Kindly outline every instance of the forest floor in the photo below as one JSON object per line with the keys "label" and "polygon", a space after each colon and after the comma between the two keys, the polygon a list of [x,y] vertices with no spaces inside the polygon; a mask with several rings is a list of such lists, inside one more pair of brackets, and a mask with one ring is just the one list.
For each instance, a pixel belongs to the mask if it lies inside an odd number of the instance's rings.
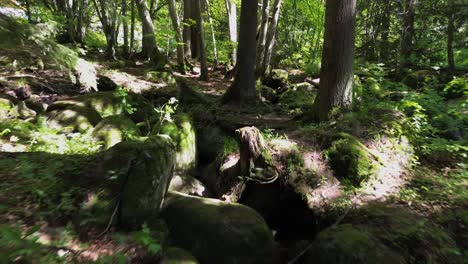
{"label": "forest floor", "polygon": [[[468,194],[468,177],[463,160],[455,159],[438,163],[424,160],[415,163],[414,149],[406,137],[394,137],[384,133],[374,137],[375,125],[384,121],[378,119],[370,125],[359,119],[344,120],[322,124],[310,124],[299,118],[298,111],[311,104],[297,106],[279,102],[273,103],[267,100],[254,106],[219,105],[219,99],[232,82],[219,70],[210,70],[209,81],[199,81],[197,73],[179,74],[153,77],[149,69],[137,63],[127,67],[106,61],[97,63],[98,74],[106,76],[116,84],[151,100],[162,95],[166,98],[174,96],[184,105],[184,95],[179,93],[180,79],[195,92],[202,95],[203,101],[181,108],[197,117],[202,126],[215,124],[233,134],[238,127],[253,126],[259,128],[269,147],[274,160],[281,160],[277,167],[288,174],[282,181],[295,192],[300,194],[301,199],[325,227],[343,220],[353,210],[378,202],[390,207],[405,208],[430,222],[443,226],[460,246],[456,254],[463,256],[466,252],[466,236],[460,233],[467,230]],[[44,186],[45,181],[33,179],[40,173],[51,176],[55,173],[55,157],[51,156],[51,163],[45,166],[38,157],[17,156],[9,152],[38,151],[57,151],[51,146],[65,144],[66,155],[75,155],[82,147],[84,152],[97,148],[94,143],[88,143],[86,136],[69,134],[64,137],[58,132],[40,128],[31,128],[27,123],[29,119],[17,117],[13,121],[0,123],[1,148],[0,159],[0,185],[1,223],[19,225],[23,231],[39,233],[38,242],[48,246],[47,251],[56,250],[59,255],[73,255],[75,261],[94,261],[99,259],[105,263],[115,262],[114,257],[104,261],[102,257],[123,255],[135,262],[145,262],[147,247],[153,245],[151,241],[134,239],[145,235],[147,231],[127,232],[112,227],[105,233],[101,227],[88,227],[81,230],[72,227],[70,213],[77,209],[73,201],[74,189],[59,194],[59,203],[54,199],[48,199],[49,195],[56,195],[53,190]],[[44,71],[36,70],[13,73],[4,68],[0,73],[0,91],[21,101],[32,98],[47,106],[58,100],[65,100],[81,93],[60,71]],[[329,136],[341,131],[350,132],[362,142],[376,166],[373,176],[363,186],[355,187],[337,177],[329,163],[329,155],[325,148],[330,148]],[[309,84],[304,95],[298,95],[297,101],[316,93],[316,88]],[[308,76],[295,69],[291,75],[305,75],[289,85],[303,84]],[[291,213],[290,218],[304,216],[304,212],[285,210],[283,214]],[[290,259],[301,251],[292,246],[286,254]],[[278,224],[279,228],[297,223],[290,219]],[[298,162],[290,152],[301,153]],[[40,135],[51,136],[50,140],[42,140]],[[28,136],[21,134],[22,130],[29,130]],[[382,113],[372,113],[372,119]],[[379,130],[393,129],[376,126]],[[310,240],[318,234],[313,235],[305,240]]]}

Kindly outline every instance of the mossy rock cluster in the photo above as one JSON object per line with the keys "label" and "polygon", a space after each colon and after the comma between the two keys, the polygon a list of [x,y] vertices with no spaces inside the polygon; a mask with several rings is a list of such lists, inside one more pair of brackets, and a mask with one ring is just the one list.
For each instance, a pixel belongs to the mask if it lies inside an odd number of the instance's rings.
{"label": "mossy rock cluster", "polygon": [[170,239],[175,246],[183,248],[189,251],[202,263],[253,263],[274,263],[276,249],[271,232],[263,219],[257,212],[250,208],[239,204],[228,203],[213,199],[194,197],[170,192],[161,214],[170,229]]}
{"label": "mossy rock cluster", "polygon": [[164,255],[160,263],[163,264],[199,264],[199,263],[190,253],[183,249],[175,247],[171,247],[166,250],[165,249]]}
{"label": "mossy rock cluster", "polygon": [[269,75],[265,78],[264,83],[266,85],[274,89],[286,89],[289,84],[289,75],[287,71],[282,69],[273,69]]}
{"label": "mossy rock cluster", "polygon": [[122,142],[118,144],[101,154],[101,162],[96,170],[96,174],[113,181],[111,193],[117,194],[121,200],[120,210],[121,221],[125,224],[131,226],[138,226],[142,224],[144,220],[158,212],[161,206],[174,171],[175,159],[174,146],[171,139],[167,136],[154,136],[144,140],[139,141],[135,140]]}
{"label": "mossy rock cluster", "polygon": [[422,88],[427,85],[433,85],[438,83],[438,79],[435,73],[431,71],[427,70],[421,70],[410,73],[402,80],[402,82],[410,87],[415,88]]}
{"label": "mossy rock cluster", "polygon": [[157,71],[150,71],[145,73],[145,79],[149,81],[161,83],[159,82],[163,82],[169,84],[176,84],[176,81],[171,72]]}
{"label": "mossy rock cluster", "polygon": [[318,90],[311,85],[307,83],[300,83],[293,85],[287,90],[279,96],[278,102],[283,105],[289,106],[290,108],[294,108],[311,107],[317,95]]}
{"label": "mossy rock cluster", "polygon": [[382,205],[371,205],[365,208],[360,209],[352,213],[345,219],[343,224],[326,229],[320,233],[315,241],[311,250],[308,255],[309,261],[305,263],[337,263],[341,264],[352,263],[464,263],[454,241],[443,229],[422,218],[418,217],[401,208],[393,208]]}
{"label": "mossy rock cluster", "polygon": [[369,154],[369,150],[356,138],[346,133],[340,133],[333,137],[333,140],[330,146],[326,151],[326,153],[330,166],[338,178],[348,181],[355,186],[359,186],[364,181],[368,179],[375,171],[375,166]]}
{"label": "mossy rock cluster", "polygon": [[468,96],[468,77],[458,77],[449,82],[444,88],[443,91],[443,96],[448,99],[454,99],[459,98],[464,96]]}
{"label": "mossy rock cluster", "polygon": [[173,121],[166,121],[161,125],[157,125],[153,128],[152,135],[156,135],[161,134],[168,135],[174,142],[176,146],[176,170],[181,171],[186,171],[191,169],[196,166],[197,151],[196,140],[196,136],[195,129],[192,122],[192,118],[187,114],[181,113],[173,116]]}
{"label": "mossy rock cluster", "polygon": [[140,132],[138,128],[133,121],[122,115],[116,115],[104,118],[99,122],[93,130],[92,134],[93,138],[97,141],[103,142],[106,149],[111,147],[122,141],[132,139],[138,138],[140,136]]}
{"label": "mossy rock cluster", "polygon": [[114,92],[98,92],[74,97],[64,100],[57,101],[48,106],[46,114],[49,124],[55,128],[61,128],[69,126],[75,130],[82,131],[93,128],[101,119],[109,116],[124,115],[135,122],[150,121],[154,120],[154,110],[152,104],[140,95],[130,93],[126,96],[122,96]]}

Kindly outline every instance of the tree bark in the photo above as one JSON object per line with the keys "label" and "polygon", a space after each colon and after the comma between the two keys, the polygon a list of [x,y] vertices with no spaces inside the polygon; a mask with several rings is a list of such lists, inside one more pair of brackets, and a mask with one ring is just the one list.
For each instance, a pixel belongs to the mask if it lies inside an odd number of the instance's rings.
{"label": "tree bark", "polygon": [[269,0],[263,0],[262,5],[262,17],[259,35],[259,38],[257,44],[257,49],[256,70],[256,77],[260,77],[261,73],[260,69],[261,69],[265,53],[266,41],[268,29],[269,11]]}
{"label": "tree bark", "polygon": [[192,9],[191,4],[191,0],[184,0],[184,4],[183,15],[184,19],[183,20],[183,30],[184,50],[186,58],[191,58],[192,54],[191,53],[191,11]]}
{"label": "tree bark", "polygon": [[355,27],[356,0],[326,0],[324,44],[322,58],[322,66],[320,76],[320,87],[318,95],[314,103],[314,114],[316,119],[320,121],[326,120],[330,118],[330,114],[335,111],[348,108],[352,102],[353,72],[354,42],[355,37],[354,33]]}
{"label": "tree bark", "polygon": [[390,30],[391,14],[391,0],[385,0],[384,3],[384,10],[382,19],[381,30],[381,36],[380,51],[379,51],[381,59],[386,62],[389,58],[389,54],[388,49],[390,45],[389,44],[389,34]]}
{"label": "tree bark", "polygon": [[201,66],[201,70],[199,79],[203,81],[207,81],[209,77],[208,76],[208,71],[207,58],[205,40],[204,36],[203,19],[201,12],[201,1],[203,0],[195,0],[195,13],[197,25],[196,26],[197,40],[198,38],[200,48],[199,49],[200,60]]}
{"label": "tree bark", "polygon": [[131,18],[130,35],[130,57],[133,56],[134,50],[134,46],[135,28],[135,0],[130,0],[131,2]]}
{"label": "tree bark", "polygon": [[449,0],[448,2],[449,6],[448,11],[448,17],[447,38],[447,56],[448,70],[452,73],[455,69],[455,64],[454,55],[453,44],[455,28],[455,11],[453,5],[453,0]]}
{"label": "tree bark", "polygon": [[276,33],[279,19],[281,6],[282,4],[282,0],[276,0],[274,6],[273,14],[269,29],[268,30],[266,45],[265,53],[263,63],[259,73],[262,77],[269,73],[271,69],[271,59],[276,40]]}
{"label": "tree bark", "polygon": [[142,30],[143,34],[142,41],[142,50],[147,60],[148,58],[152,63],[156,65],[160,65],[163,61],[162,55],[159,50],[157,46],[155,37],[154,32],[154,27],[152,19],[149,12],[146,0],[136,0],[136,2],[139,12],[140,17],[142,21]]}
{"label": "tree bark", "polygon": [[208,16],[211,34],[213,45],[214,66],[214,68],[217,68],[218,64],[218,55],[216,38],[214,29],[212,16],[209,7],[210,7],[209,0],[204,0],[205,5],[207,14]]}
{"label": "tree bark", "polygon": [[240,39],[238,47],[238,55],[237,62],[238,60],[237,70],[235,74],[234,82],[223,97],[223,102],[233,101],[239,103],[251,103],[256,101],[255,71],[256,49],[256,39],[257,17],[258,4],[257,1],[247,0],[242,0],[241,5],[240,30]]}
{"label": "tree bark", "polygon": [[123,22],[122,20],[123,26],[123,41],[124,39],[123,51],[126,57],[129,53],[129,41],[128,39],[129,31],[127,19],[127,0],[122,0],[122,10]]}
{"label": "tree bark", "polygon": [[225,0],[225,3],[228,16],[229,32],[230,41],[232,46],[231,54],[230,55],[232,68],[236,65],[237,61],[237,40],[238,42],[237,33],[237,10],[236,3],[232,0]]}
{"label": "tree bark", "polygon": [[401,39],[401,48],[400,52],[401,60],[401,64],[399,68],[400,70],[409,66],[411,60],[411,56],[413,51],[414,25],[415,17],[415,11],[417,0],[405,0],[405,8],[403,17],[403,21]]}
{"label": "tree bark", "polygon": [[176,46],[177,54],[177,62],[179,70],[182,74],[185,74],[185,62],[184,64],[185,59],[183,41],[182,34],[180,30],[180,25],[178,16],[176,6],[175,0],[168,0],[170,16],[171,16],[172,23],[175,33]]}

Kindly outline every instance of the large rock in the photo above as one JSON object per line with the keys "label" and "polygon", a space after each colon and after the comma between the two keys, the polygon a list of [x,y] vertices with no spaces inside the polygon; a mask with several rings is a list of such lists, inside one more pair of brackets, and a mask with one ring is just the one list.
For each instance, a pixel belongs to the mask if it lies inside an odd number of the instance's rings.
{"label": "large rock", "polygon": [[135,123],[152,119],[154,114],[153,105],[140,95],[132,93],[112,92],[97,92],[73,97],[65,100],[56,101],[47,108],[47,111],[59,110],[66,109],[70,106],[81,106],[91,108],[99,113],[103,117],[123,114],[129,116]]}
{"label": "large rock", "polygon": [[283,105],[289,106],[291,108],[311,107],[317,95],[318,90],[308,83],[301,83],[292,85],[287,91],[280,95],[278,102]]}
{"label": "large rock", "polygon": [[437,84],[438,81],[436,73],[428,70],[421,70],[410,73],[401,81],[405,84],[411,87],[412,88],[421,88],[427,85],[432,85]]}
{"label": "large rock", "polygon": [[74,67],[74,73],[76,78],[76,82],[79,87],[84,91],[88,92],[93,91],[97,91],[97,81],[96,70],[93,64],[83,59],[79,58],[78,59],[75,66]]}
{"label": "large rock", "polygon": [[46,112],[47,122],[51,128],[61,129],[69,127],[71,130],[76,131],[84,132],[92,128],[100,122],[101,118],[98,112],[90,108],[76,105],[71,105],[65,109],[59,110],[59,109]]}
{"label": "large rock", "polygon": [[170,231],[170,238],[176,246],[189,250],[201,263],[246,263],[275,263],[275,255],[276,251],[272,233],[261,216],[251,208],[239,204],[227,203],[213,199],[194,197],[170,192],[161,215],[165,219]]}
{"label": "large rock", "polygon": [[92,133],[92,135],[96,141],[101,141],[104,143],[104,147],[107,149],[111,147],[124,140],[134,139],[140,136],[140,132],[138,128],[133,121],[122,115],[116,115],[114,116],[109,116],[103,119],[97,124]]}
{"label": "large rock", "polygon": [[273,69],[269,75],[265,78],[264,83],[266,85],[274,89],[286,89],[289,83],[288,80],[289,75],[287,71],[286,70],[278,69]]}
{"label": "large rock", "polygon": [[10,111],[15,107],[15,102],[18,101],[14,98],[3,94],[4,95],[0,95],[0,118],[5,118],[10,115]]}
{"label": "large rock", "polygon": [[308,263],[426,263],[464,263],[456,244],[444,230],[424,219],[410,213],[406,209],[373,204],[367,207],[353,212],[344,220],[344,224],[324,230],[318,236],[310,253]]}
{"label": "large rock", "polygon": [[[197,134],[197,144],[198,152],[199,156],[198,156],[200,164],[208,164],[214,161],[219,155],[223,154],[225,143],[228,137],[225,132],[216,126],[205,126],[198,129]],[[235,145],[237,143],[234,141]]]}
{"label": "large rock", "polygon": [[195,130],[192,123],[192,120],[189,115],[185,114],[180,114],[173,116],[173,122],[167,121],[160,125],[155,126],[152,132],[152,135],[165,134],[171,137],[174,142],[176,146],[176,170],[182,172],[187,171],[194,168],[196,164],[196,139]]}
{"label": "large rock", "polygon": [[103,154],[101,163],[96,171],[96,175],[100,175],[113,180],[112,186],[115,186],[112,191],[121,201],[120,206],[121,210],[120,214],[122,223],[132,226],[138,226],[144,222],[147,218],[157,214],[162,204],[170,182],[173,175],[173,171],[175,160],[174,146],[171,139],[166,136],[155,136],[141,141],[125,141],[118,144],[108,150]]}
{"label": "large rock", "polygon": [[171,247],[166,250],[165,251],[161,261],[160,260],[160,264],[199,264],[199,263],[190,253],[183,249],[175,247]]}
{"label": "large rock", "polygon": [[337,264],[366,263],[372,264],[377,263],[387,264],[400,263],[406,263],[403,257],[385,245],[366,231],[357,228],[350,224],[344,224],[337,227],[328,228],[320,233],[314,243],[314,245],[306,257],[305,263],[324,264],[333,263]]}
{"label": "large rock", "polygon": [[334,140],[331,144],[330,148],[327,149],[326,153],[330,166],[338,178],[348,181],[352,184],[358,186],[372,175],[375,169],[375,167],[372,161],[368,150],[357,138],[345,133],[341,133],[336,135]]}
{"label": "large rock", "polygon": [[193,177],[185,175],[184,176],[178,175],[174,175],[170,183],[169,188],[170,191],[176,191],[181,193],[203,197],[209,197],[212,195],[211,194],[204,185],[200,181]]}

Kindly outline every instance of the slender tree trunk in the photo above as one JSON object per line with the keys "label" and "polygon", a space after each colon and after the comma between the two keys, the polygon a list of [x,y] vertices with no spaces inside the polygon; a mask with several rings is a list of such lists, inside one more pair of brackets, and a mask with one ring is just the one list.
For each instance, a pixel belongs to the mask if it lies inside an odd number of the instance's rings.
{"label": "slender tree trunk", "polygon": [[203,18],[201,12],[201,1],[203,0],[195,0],[195,11],[196,21],[197,23],[196,28],[197,38],[199,41],[200,48],[199,49],[200,61],[201,65],[200,80],[207,81],[209,77],[208,76],[208,68],[207,61],[206,48],[204,34],[203,22]]}
{"label": "slender tree trunk", "polygon": [[238,62],[233,84],[231,86],[223,97],[223,102],[233,101],[240,103],[251,103],[256,101],[255,71],[256,49],[256,38],[257,18],[258,2],[250,0],[242,0],[241,5],[240,28],[240,39],[238,49],[239,51],[237,60]]}
{"label": "slender tree trunk", "polygon": [[261,73],[262,64],[264,59],[266,43],[267,34],[268,30],[269,10],[269,0],[263,0],[262,5],[262,17],[260,29],[259,36],[257,44],[257,50],[256,69],[256,73],[257,77],[260,77]]}
{"label": "slender tree trunk", "polygon": [[266,45],[265,53],[262,67],[261,68],[260,75],[258,76],[265,76],[265,74],[269,74],[271,70],[271,63],[272,53],[275,45],[276,39],[276,33],[279,19],[281,6],[282,4],[282,0],[276,0],[274,6],[272,21],[271,20],[270,26],[268,30]]}
{"label": "slender tree trunk", "polygon": [[225,0],[226,8],[228,16],[229,31],[230,41],[232,46],[232,50],[230,55],[232,67],[236,66],[237,60],[237,40],[238,42],[237,33],[237,10],[236,3],[232,0]]}
{"label": "slender tree trunk", "polygon": [[133,56],[134,50],[135,26],[135,0],[130,0],[131,2],[131,17],[130,36],[130,57]]}
{"label": "slender tree trunk", "polygon": [[403,19],[403,25],[401,37],[401,51],[400,49],[401,64],[399,68],[400,70],[409,66],[411,60],[411,56],[413,52],[414,25],[415,17],[415,11],[417,0],[405,0],[405,7]]}
{"label": "slender tree trunk", "polygon": [[184,50],[186,58],[191,58],[192,54],[191,53],[191,13],[192,8],[191,5],[192,0],[184,0],[184,4],[183,15],[184,19],[183,20],[183,30]]}
{"label": "slender tree trunk", "polygon": [[381,60],[387,62],[389,58],[389,46],[390,48],[389,41],[390,24],[391,20],[391,0],[385,0],[384,3],[384,10],[382,19],[381,30],[381,37],[380,52],[379,50]]}
{"label": "slender tree trunk", "polygon": [[136,0],[137,5],[139,12],[140,17],[142,21],[142,30],[143,34],[142,41],[142,47],[143,53],[147,59],[151,60],[153,64],[158,65],[162,63],[163,59],[162,55],[159,50],[157,46],[155,37],[154,32],[154,25],[147,6],[146,0]]}
{"label": "slender tree trunk", "polygon": [[356,10],[356,0],[327,0],[326,5],[324,44],[322,58],[322,65],[320,77],[320,87],[318,95],[314,103],[315,118],[320,121],[329,119],[332,112],[339,110],[348,108],[352,102],[353,71],[355,16]]}
{"label": "slender tree trunk", "polygon": [[88,18],[87,17],[88,1],[86,0],[79,0],[79,8],[77,24],[77,39],[76,39],[78,43],[83,44],[85,35],[86,35],[87,23]]}
{"label": "slender tree trunk", "polygon": [[454,22],[455,24],[455,11],[453,7],[453,0],[449,0],[448,18],[447,37],[447,50],[448,68],[451,73],[455,70],[455,64],[453,46],[455,27]]}
{"label": "slender tree trunk", "polygon": [[213,45],[214,66],[214,68],[217,68],[218,64],[218,55],[216,38],[214,29],[212,16],[209,7],[210,7],[209,0],[204,0],[205,5],[207,14],[208,16],[211,34]]}
{"label": "slender tree trunk", "polygon": [[178,16],[176,6],[175,0],[167,0],[169,5],[169,10],[172,22],[173,27],[175,32],[176,47],[177,53],[177,59],[178,67],[181,73],[185,75],[185,62],[184,64],[185,59],[183,41],[182,34],[180,30],[180,25]]}
{"label": "slender tree trunk", "polygon": [[128,40],[129,34],[129,30],[127,18],[127,0],[122,0],[122,10],[123,22],[122,20],[123,26],[123,39],[124,43],[123,48],[124,49],[123,51],[126,57],[129,53],[129,38]]}

